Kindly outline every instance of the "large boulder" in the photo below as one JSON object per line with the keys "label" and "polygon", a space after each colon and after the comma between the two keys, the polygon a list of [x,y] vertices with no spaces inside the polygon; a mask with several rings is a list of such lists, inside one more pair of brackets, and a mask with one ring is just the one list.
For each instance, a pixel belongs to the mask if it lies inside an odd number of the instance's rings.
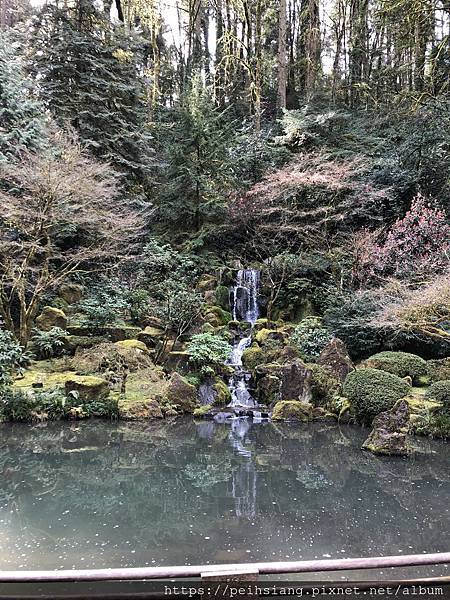
{"label": "large boulder", "polygon": [[170,378],[167,390],[167,399],[171,405],[176,407],[183,412],[191,413],[198,406],[197,399],[197,390],[195,386],[188,383],[188,382],[183,376],[176,372],[173,372]]}
{"label": "large boulder", "polygon": [[309,401],[311,398],[311,387],[310,383],[311,377],[311,370],[299,359],[286,364],[277,364],[262,365],[256,368],[256,372],[261,375],[270,375],[279,379],[280,383],[279,390],[280,400],[298,400]]}
{"label": "large boulder", "polygon": [[381,413],[373,420],[373,429],[369,436],[364,443],[362,448],[378,455],[397,455],[404,456],[409,453],[408,437],[409,421],[409,408],[407,400],[401,400],[392,410]]}
{"label": "large boulder", "polygon": [[58,291],[59,296],[68,304],[74,304],[78,302],[82,299],[84,290],[83,286],[79,284],[73,283],[66,283],[61,285]]}
{"label": "large boulder", "polygon": [[53,307],[49,306],[45,306],[42,311],[40,315],[36,319],[36,324],[39,329],[43,331],[50,331],[53,327],[58,327],[62,329],[66,329],[68,321],[66,314],[60,309]]}
{"label": "large boulder", "polygon": [[273,410],[272,416],[272,420],[277,421],[282,420],[306,422],[313,420],[314,416],[313,411],[313,407],[310,403],[302,401],[292,400],[290,401],[281,401],[276,404]]}
{"label": "large boulder", "polygon": [[91,376],[80,376],[74,375],[65,381],[65,388],[66,394],[73,392],[77,392],[79,399],[85,402],[93,401],[106,398],[109,393],[109,387],[107,381],[101,377]]}
{"label": "large boulder", "polygon": [[144,330],[138,333],[137,338],[139,341],[144,343],[147,347],[154,348],[158,343],[164,337],[165,333],[163,329],[152,326],[147,326]]}
{"label": "large boulder", "polygon": [[130,403],[125,400],[119,400],[119,416],[121,419],[134,421],[154,419],[158,419],[163,418],[163,414],[161,408],[156,400],[157,399],[146,399],[148,400],[137,401]]}
{"label": "large boulder", "polygon": [[317,360],[317,363],[322,366],[327,367],[339,381],[344,382],[348,374],[355,368],[344,344],[339,338],[333,337],[323,349]]}

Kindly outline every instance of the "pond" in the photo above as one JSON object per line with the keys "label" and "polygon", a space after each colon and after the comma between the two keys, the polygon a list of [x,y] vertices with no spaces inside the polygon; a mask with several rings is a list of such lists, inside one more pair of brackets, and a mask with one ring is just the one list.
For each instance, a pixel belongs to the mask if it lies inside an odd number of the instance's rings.
{"label": "pond", "polygon": [[[0,569],[57,569],[225,563],[406,554],[448,551],[450,479],[450,455],[447,443],[415,438],[416,452],[412,458],[380,458],[359,450],[368,430],[324,424],[280,425],[237,419],[230,425],[180,419],[153,424],[106,423],[102,422],[52,423],[36,426],[4,425],[0,426]],[[427,576],[445,571],[444,567],[425,567]]]}

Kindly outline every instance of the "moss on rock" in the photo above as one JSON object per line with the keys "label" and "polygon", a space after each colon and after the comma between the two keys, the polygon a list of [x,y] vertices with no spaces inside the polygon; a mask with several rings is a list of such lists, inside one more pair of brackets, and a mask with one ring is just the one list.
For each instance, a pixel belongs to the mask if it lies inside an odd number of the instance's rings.
{"label": "moss on rock", "polygon": [[204,317],[205,321],[209,323],[214,327],[218,327],[227,325],[232,319],[231,313],[225,310],[219,306],[208,306],[207,311]]}
{"label": "moss on rock", "polygon": [[311,373],[310,383],[312,402],[315,406],[326,406],[330,404],[335,396],[341,392],[341,384],[332,371],[321,365],[311,363],[307,365]]}
{"label": "moss on rock", "polygon": [[307,402],[304,402],[296,400],[278,401],[273,410],[272,420],[276,421],[291,420],[306,422],[313,420],[314,416],[313,411],[313,406]]}
{"label": "moss on rock", "polygon": [[178,407],[183,412],[192,413],[195,408],[198,407],[197,398],[197,390],[195,386],[188,383],[184,377],[175,371],[172,374],[168,384],[166,396],[170,405]]}
{"label": "moss on rock", "polygon": [[215,382],[213,385],[213,389],[215,393],[214,406],[227,406],[231,401],[231,393],[228,387],[224,381],[220,378],[216,378]]}
{"label": "moss on rock", "polygon": [[163,414],[158,402],[154,399],[150,399],[132,402],[126,398],[122,398],[118,400],[119,417],[124,420],[130,420],[135,421],[140,420],[159,419],[163,418]]}
{"label": "moss on rock", "polygon": [[45,331],[50,331],[53,327],[58,327],[62,329],[66,329],[68,321],[66,314],[61,309],[49,306],[45,306],[42,310],[41,314],[36,318],[36,324],[39,329]]}
{"label": "moss on rock", "polygon": [[65,381],[65,388],[66,394],[73,392],[77,393],[81,401],[86,402],[102,399],[107,397],[109,393],[109,389],[107,381],[103,378],[92,376],[80,376],[74,375]]}
{"label": "moss on rock", "polygon": [[116,342],[115,345],[117,348],[127,350],[136,350],[141,352],[145,354],[149,353],[148,349],[145,343],[136,339],[130,339],[128,340],[124,340]]}

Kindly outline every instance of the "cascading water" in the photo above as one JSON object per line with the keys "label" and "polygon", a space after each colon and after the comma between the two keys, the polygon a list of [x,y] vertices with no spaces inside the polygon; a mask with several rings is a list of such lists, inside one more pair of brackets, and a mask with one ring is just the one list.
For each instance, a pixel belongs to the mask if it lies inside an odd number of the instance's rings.
{"label": "cascading water", "polygon": [[232,309],[233,319],[239,321],[246,321],[250,323],[250,331],[248,335],[235,341],[230,361],[230,365],[234,368],[234,372],[230,379],[229,387],[231,392],[232,399],[230,405],[232,407],[238,407],[253,408],[257,406],[249,391],[248,387],[251,376],[250,373],[244,370],[242,364],[242,357],[244,350],[252,344],[253,327],[259,316],[258,297],[258,291],[260,275],[259,271],[252,269],[247,270],[239,270],[237,277],[236,284],[230,291],[230,298]]}

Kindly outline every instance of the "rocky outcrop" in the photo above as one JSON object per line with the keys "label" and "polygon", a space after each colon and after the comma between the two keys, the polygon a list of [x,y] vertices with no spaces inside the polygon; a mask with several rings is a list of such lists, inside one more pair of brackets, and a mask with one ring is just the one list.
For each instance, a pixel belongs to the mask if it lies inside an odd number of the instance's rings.
{"label": "rocky outcrop", "polygon": [[101,377],[91,376],[79,376],[75,375],[65,380],[65,391],[67,395],[71,392],[76,392],[80,400],[87,402],[96,400],[107,397],[109,393],[109,389],[107,381]]}
{"label": "rocky outcrop", "polygon": [[[271,364],[261,365],[256,368],[258,383],[261,378],[269,376],[278,379],[278,400],[296,400],[309,401],[311,398],[311,387],[310,383],[311,377],[311,370],[299,359],[287,364],[281,364],[277,363]],[[276,383],[273,379],[270,384],[271,389],[276,389]]]}
{"label": "rocky outcrop", "polygon": [[43,331],[50,331],[53,327],[58,327],[62,329],[66,329],[68,321],[66,314],[60,309],[49,306],[45,306],[42,311],[40,315],[36,319],[36,324],[39,329]]}
{"label": "rocky outcrop", "polygon": [[339,338],[333,337],[324,348],[317,360],[317,363],[322,366],[327,367],[338,380],[343,383],[350,372],[354,370],[354,365],[343,342]]}
{"label": "rocky outcrop", "polygon": [[409,421],[409,408],[407,400],[400,400],[392,410],[381,413],[373,420],[373,429],[362,448],[378,455],[393,455],[404,456],[409,453],[408,439]]}
{"label": "rocky outcrop", "polygon": [[177,407],[180,411],[190,413],[198,406],[197,399],[197,390],[195,386],[188,383],[185,378],[175,371],[170,378],[167,390],[167,399],[171,405]]}
{"label": "rocky outcrop", "polygon": [[151,348],[155,348],[159,341],[163,338],[165,334],[164,330],[156,327],[151,326],[147,326],[145,329],[137,334],[137,338],[139,341],[144,343],[147,347]]}
{"label": "rocky outcrop", "polygon": [[121,419],[134,421],[154,419],[158,419],[163,418],[163,414],[158,402],[154,399],[142,400],[131,404],[119,399],[119,416]]}
{"label": "rocky outcrop", "polygon": [[290,401],[281,401],[276,404],[273,410],[272,417],[272,421],[292,421],[290,420],[305,422],[312,421],[314,417],[313,412],[313,407],[310,403],[302,401],[292,400]]}
{"label": "rocky outcrop", "polygon": [[66,283],[61,285],[58,291],[59,296],[68,304],[74,304],[78,302],[82,299],[84,290],[83,286],[75,283]]}

